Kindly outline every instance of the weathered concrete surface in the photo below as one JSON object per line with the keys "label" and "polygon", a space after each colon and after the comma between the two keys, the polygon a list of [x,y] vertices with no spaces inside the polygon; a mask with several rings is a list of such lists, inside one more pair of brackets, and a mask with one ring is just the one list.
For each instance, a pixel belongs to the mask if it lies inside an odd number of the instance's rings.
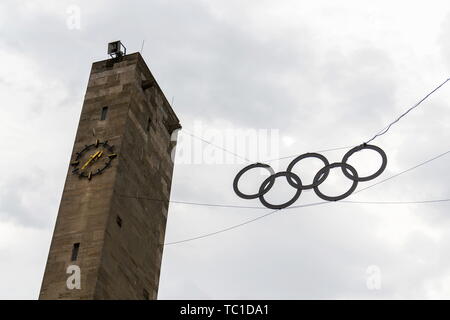
{"label": "weathered concrete surface", "polygon": [[[139,53],[135,53],[115,60],[111,59],[93,63],[71,159],[75,159],[76,153],[97,139],[110,143],[118,155],[112,162],[112,166],[91,180],[81,179],[72,173],[72,166],[68,171],[40,294],[40,299],[145,299],[147,295],[151,299],[156,299],[157,295],[168,207],[173,168],[173,163],[170,157],[171,145],[170,132],[179,126],[179,121]],[[67,289],[66,282],[69,275],[66,271],[69,265],[78,265],[81,271],[81,289]],[[77,261],[71,261],[72,244],[80,242],[80,247]],[[101,110],[108,105],[107,120],[100,120]],[[123,222],[120,228],[117,222],[118,215]]]}

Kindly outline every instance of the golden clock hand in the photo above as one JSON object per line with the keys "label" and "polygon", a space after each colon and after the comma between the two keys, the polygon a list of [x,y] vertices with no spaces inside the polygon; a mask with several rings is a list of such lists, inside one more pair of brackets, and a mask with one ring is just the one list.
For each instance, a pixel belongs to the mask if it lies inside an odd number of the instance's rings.
{"label": "golden clock hand", "polygon": [[81,170],[85,169],[91,162],[92,161],[95,159],[100,152],[101,151],[97,151],[94,155],[90,156],[90,159],[82,166]]}
{"label": "golden clock hand", "polygon": [[92,158],[91,158],[82,166],[81,170],[84,170],[89,164],[92,160]]}

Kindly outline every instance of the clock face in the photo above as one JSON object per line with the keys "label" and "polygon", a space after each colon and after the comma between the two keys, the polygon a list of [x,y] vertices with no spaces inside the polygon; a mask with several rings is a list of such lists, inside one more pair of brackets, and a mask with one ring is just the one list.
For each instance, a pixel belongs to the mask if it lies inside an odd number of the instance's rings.
{"label": "clock face", "polygon": [[78,175],[81,178],[87,178],[89,181],[94,176],[102,174],[106,169],[110,167],[113,160],[117,155],[114,152],[114,146],[109,145],[107,141],[101,142],[98,139],[96,142],[90,145],[86,145],[82,150],[76,153],[76,158],[71,164],[74,168],[71,173]]}

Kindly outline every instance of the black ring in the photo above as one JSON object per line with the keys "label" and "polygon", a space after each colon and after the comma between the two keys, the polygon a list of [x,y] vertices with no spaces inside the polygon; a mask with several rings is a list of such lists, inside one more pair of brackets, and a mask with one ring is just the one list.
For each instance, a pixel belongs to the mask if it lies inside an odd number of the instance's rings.
{"label": "black ring", "polygon": [[[303,159],[312,157],[320,159],[324,164],[326,166],[330,165],[326,157],[320,154],[316,153],[306,153],[297,157],[293,160],[291,162],[288,166],[286,171],[288,172],[292,172],[293,167],[297,164],[296,163]],[[317,182],[318,183],[314,183],[307,185],[302,185],[302,190],[311,189],[321,184],[327,177],[329,173],[328,169]],[[288,182],[292,187],[297,188],[297,185],[293,182],[291,177],[287,176],[286,175]]]}
{"label": "black ring", "polygon": [[320,169],[316,174],[313,180],[315,184],[319,179],[322,174],[326,171],[336,167],[340,167],[344,169],[344,167],[352,172],[353,176],[351,179],[353,183],[351,187],[348,191],[341,195],[337,196],[328,196],[322,193],[318,188],[318,186],[314,187],[314,191],[318,197],[324,200],[329,201],[336,201],[341,200],[351,195],[356,188],[358,184],[358,174],[355,168],[347,163],[342,162],[340,163],[333,163]]}
{"label": "black ring", "polygon": [[[267,169],[270,172],[271,176],[275,174],[274,170],[268,165],[266,164],[258,163],[254,163],[256,164],[252,164],[245,167],[240,171],[239,172],[234,179],[233,184],[233,188],[235,193],[240,197],[244,199],[253,199],[258,198],[261,194],[261,187],[259,192],[255,194],[250,194],[250,195],[242,193],[238,188],[238,184],[239,180],[244,173],[251,169],[256,168],[258,167]],[[270,185],[266,185],[266,189],[262,190],[265,194],[272,187],[275,181],[274,180],[276,179],[272,179]]]}
{"label": "black ring", "polygon": [[380,154],[382,158],[382,162],[381,166],[378,171],[377,170],[374,174],[364,177],[360,177],[356,176],[356,178],[349,173],[346,168],[342,167],[343,172],[346,177],[352,180],[357,179],[358,182],[362,182],[371,180],[379,176],[385,169],[387,165],[387,157],[384,151],[380,148],[374,145],[370,145],[364,144],[353,148],[347,152],[344,156],[342,160],[342,163],[347,163],[349,157],[353,154],[364,149],[371,149],[376,151]]}
{"label": "black ring", "polygon": [[[291,172],[283,171],[285,172],[279,172],[268,177],[261,185],[259,189],[260,196],[259,197],[260,202],[266,207],[272,209],[282,209],[288,207],[296,201],[299,197],[302,191],[302,183],[299,177],[295,174]],[[264,198],[264,194],[269,190],[270,190],[274,183],[276,178],[281,176],[285,176],[288,177],[293,178],[299,187],[296,187],[297,191],[292,199],[282,204],[278,205],[274,205],[267,202]]]}

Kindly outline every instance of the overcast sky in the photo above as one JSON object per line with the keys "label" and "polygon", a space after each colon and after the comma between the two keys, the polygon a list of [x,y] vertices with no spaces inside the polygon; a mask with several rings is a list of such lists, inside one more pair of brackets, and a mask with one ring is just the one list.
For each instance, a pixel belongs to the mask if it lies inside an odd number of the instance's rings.
{"label": "overcast sky", "polygon": [[[0,299],[37,299],[92,61],[107,59],[106,46],[109,41],[121,39],[130,53],[140,50],[144,39],[143,56],[179,117],[185,129],[219,144],[226,131],[272,132],[278,138],[273,146],[279,157],[330,148],[359,144],[371,137],[402,112],[450,76],[450,3],[446,1],[222,1],[96,1],[2,0],[0,7]],[[198,240],[165,246],[159,293],[159,299],[224,299],[257,298],[280,299],[313,298],[450,298],[450,202],[406,205],[339,203],[285,210],[233,230]],[[449,150],[450,132],[450,82],[374,143],[386,151],[388,162],[387,170],[374,181],[359,184],[362,188]],[[251,206],[262,206],[257,200],[242,200],[233,193],[232,182],[235,174],[246,164],[228,160],[223,163],[176,163],[171,200]],[[354,201],[415,201],[441,199],[450,197],[450,154],[347,199]],[[205,207],[171,203],[165,242],[178,241],[220,230],[264,214],[270,210]],[[379,160],[374,152],[363,152],[350,161],[362,176],[378,170]],[[335,194],[345,192],[350,183],[338,171],[321,190]],[[267,197],[272,201],[286,201],[294,192],[280,180]],[[304,181],[309,181],[321,165],[311,160],[298,165],[296,171]],[[242,180],[242,189],[248,192],[257,189],[264,177],[257,169]],[[319,201],[314,193],[305,191],[295,205]],[[324,153],[331,162],[340,161],[346,150]],[[265,161],[267,155],[254,155],[246,149],[241,151],[252,161]],[[188,149],[188,135],[180,134],[179,149]],[[274,163],[275,170],[285,170],[289,160]]]}

